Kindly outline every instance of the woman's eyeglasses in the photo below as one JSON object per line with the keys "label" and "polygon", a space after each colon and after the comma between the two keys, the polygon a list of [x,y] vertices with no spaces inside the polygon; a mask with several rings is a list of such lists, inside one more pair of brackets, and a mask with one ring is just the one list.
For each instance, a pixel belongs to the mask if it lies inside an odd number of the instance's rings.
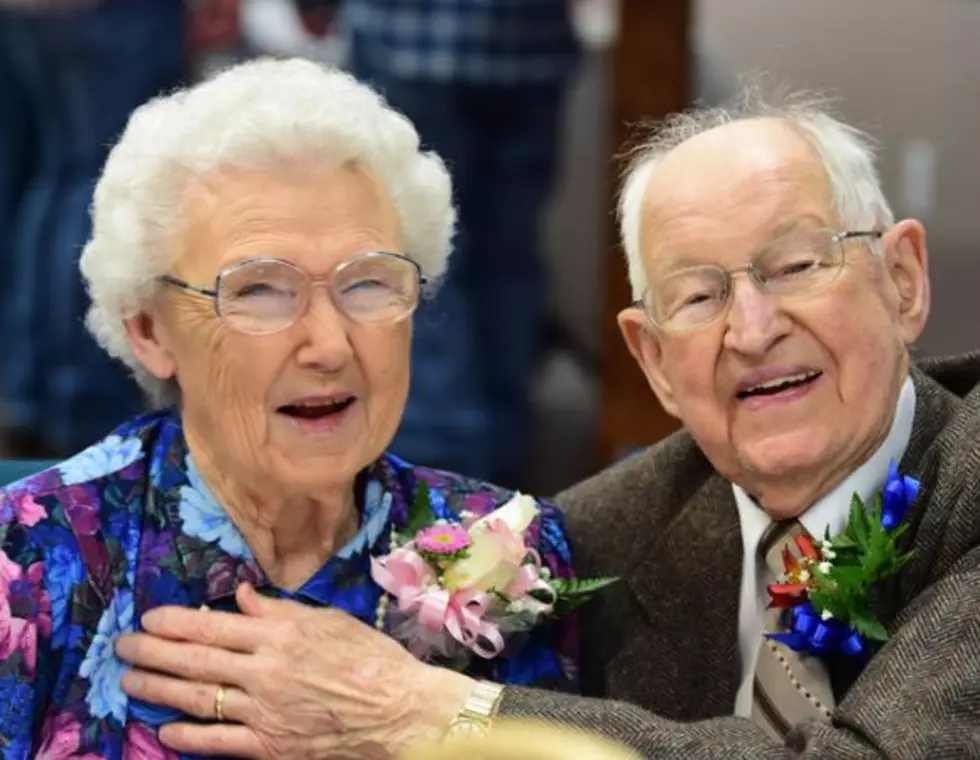
{"label": "woman's eyeglasses", "polygon": [[213,299],[216,313],[236,331],[253,335],[267,335],[289,328],[307,313],[315,285],[322,283],[326,286],[335,307],[350,320],[360,323],[397,322],[410,316],[417,306],[425,279],[418,264],[406,255],[384,252],[368,252],[342,262],[328,275],[318,279],[296,264],[279,258],[255,258],[234,265],[219,272],[213,288],[197,287],[168,274],[159,278],[162,283]]}

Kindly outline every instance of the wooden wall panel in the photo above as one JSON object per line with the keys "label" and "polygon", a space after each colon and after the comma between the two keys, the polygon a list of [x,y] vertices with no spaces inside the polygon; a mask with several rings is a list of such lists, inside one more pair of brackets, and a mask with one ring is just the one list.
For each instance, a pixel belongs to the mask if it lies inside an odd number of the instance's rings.
{"label": "wooden wall panel", "polygon": [[634,448],[655,442],[676,428],[676,422],[663,411],[623,343],[616,321],[616,314],[631,301],[626,269],[619,246],[614,214],[616,189],[624,167],[623,153],[636,133],[637,124],[657,119],[688,106],[689,37],[692,14],[690,0],[622,0],[622,31],[613,54],[612,117],[613,155],[610,160],[608,246],[604,270],[602,407],[598,451],[600,467]]}

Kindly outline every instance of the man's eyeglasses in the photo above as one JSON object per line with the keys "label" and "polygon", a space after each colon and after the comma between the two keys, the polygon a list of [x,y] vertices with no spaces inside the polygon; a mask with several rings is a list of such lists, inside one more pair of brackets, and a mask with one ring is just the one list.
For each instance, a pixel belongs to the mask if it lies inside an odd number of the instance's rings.
{"label": "man's eyeglasses", "polygon": [[879,238],[884,234],[880,231],[850,231],[816,230],[810,232],[793,234],[771,245],[748,265],[730,270],[712,265],[700,265],[677,270],[652,283],[645,296],[632,304],[644,309],[652,323],[667,332],[680,333],[704,327],[727,312],[732,298],[735,275],[744,272],[763,292],[791,296],[810,294],[827,287],[837,279],[846,264],[846,243],[859,238]]}
{"label": "man's eyeglasses", "polygon": [[158,278],[163,283],[213,299],[216,314],[238,332],[254,335],[267,335],[286,329],[298,321],[308,310],[314,286],[322,281],[327,287],[334,306],[353,322],[366,323],[397,322],[411,315],[417,306],[425,279],[418,264],[406,255],[383,252],[368,252],[342,262],[323,278],[316,278],[298,265],[279,258],[257,258],[241,262],[221,271],[218,275],[213,288],[198,287],[168,274]]}

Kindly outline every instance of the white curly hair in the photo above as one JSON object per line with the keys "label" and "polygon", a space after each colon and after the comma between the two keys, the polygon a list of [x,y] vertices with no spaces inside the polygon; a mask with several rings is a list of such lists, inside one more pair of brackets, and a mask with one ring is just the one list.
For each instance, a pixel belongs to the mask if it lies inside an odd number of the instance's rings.
{"label": "white curly hair", "polygon": [[188,188],[194,179],[222,169],[274,171],[292,159],[319,160],[329,169],[353,162],[370,170],[385,186],[399,215],[407,254],[417,261],[428,280],[435,283],[446,270],[456,218],[449,174],[438,155],[421,151],[419,137],[410,120],[388,106],[378,93],[341,71],[303,60],[260,59],[234,66],[199,84],[152,100],[136,110],[109,156],[94,193],[92,235],[81,256],[80,267],[92,302],[85,324],[105,351],[125,363],[155,404],[173,401],[173,384],[155,378],[140,365],[128,343],[123,322],[146,308],[158,287],[158,278],[171,266],[176,247],[173,242],[183,229]]}
{"label": "white curly hair", "polygon": [[853,229],[893,226],[894,214],[883,192],[875,164],[874,141],[865,133],[842,122],[833,115],[830,98],[818,94],[775,92],[771,98],[765,97],[765,82],[750,83],[739,93],[731,107],[711,107],[697,108],[670,117],[635,149],[623,181],[619,199],[619,232],[626,260],[633,300],[642,298],[647,287],[646,275],[640,246],[640,230],[646,188],[664,157],[678,146],[707,131],[736,121],[759,118],[776,118],[784,121],[810,143],[825,171],[832,189],[834,209],[839,223]]}

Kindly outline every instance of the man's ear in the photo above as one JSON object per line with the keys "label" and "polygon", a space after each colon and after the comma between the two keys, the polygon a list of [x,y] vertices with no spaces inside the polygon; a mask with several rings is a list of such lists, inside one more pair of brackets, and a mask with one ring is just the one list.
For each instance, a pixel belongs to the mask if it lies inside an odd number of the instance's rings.
{"label": "man's ear", "polygon": [[176,374],[177,366],[176,360],[169,347],[169,342],[166,338],[166,331],[159,316],[149,312],[142,312],[123,321],[128,341],[136,358],[152,375],[162,380],[170,379]]}
{"label": "man's ear", "polygon": [[630,352],[643,372],[651,388],[667,413],[675,417],[679,417],[678,410],[672,386],[663,371],[662,364],[662,349],[660,337],[642,309],[631,305],[618,314],[618,323],[625,342]]}
{"label": "man's ear", "polygon": [[904,220],[897,223],[884,234],[883,242],[888,273],[896,289],[898,300],[899,319],[905,344],[913,344],[925,329],[931,306],[931,292],[928,271],[928,255],[925,226],[915,220]]}

